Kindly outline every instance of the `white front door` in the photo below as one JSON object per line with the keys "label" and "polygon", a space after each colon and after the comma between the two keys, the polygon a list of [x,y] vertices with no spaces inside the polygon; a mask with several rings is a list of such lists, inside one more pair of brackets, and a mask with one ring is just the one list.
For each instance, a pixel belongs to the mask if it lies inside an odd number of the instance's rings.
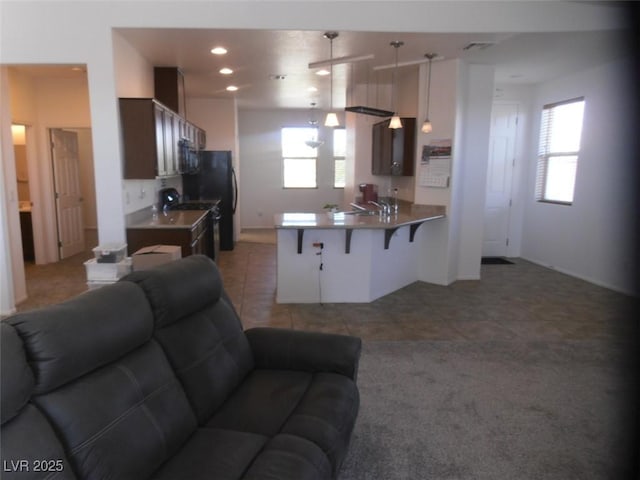
{"label": "white front door", "polygon": [[85,249],[81,190],[77,133],[60,129],[50,129],[53,166],[58,238],[60,260],[81,252]]}
{"label": "white front door", "polygon": [[487,175],[487,189],[484,219],[484,230],[482,256],[506,256],[507,252],[512,188],[512,181],[515,158],[518,106],[514,104],[494,104],[492,111],[492,121],[490,135],[489,161]]}

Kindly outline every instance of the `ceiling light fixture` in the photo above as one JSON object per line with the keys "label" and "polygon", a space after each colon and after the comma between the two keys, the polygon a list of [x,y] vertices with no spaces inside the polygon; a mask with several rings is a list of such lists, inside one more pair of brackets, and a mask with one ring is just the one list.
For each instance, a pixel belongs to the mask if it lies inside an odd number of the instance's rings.
{"label": "ceiling light fixture", "polygon": [[401,41],[394,41],[389,44],[395,48],[395,62],[396,66],[393,73],[393,103],[394,113],[391,119],[389,124],[389,128],[393,129],[397,129],[402,128],[402,123],[398,115],[397,111],[397,81],[398,59],[398,49],[405,43]]}
{"label": "ceiling light fixture", "polygon": [[331,73],[330,71],[325,69],[322,69],[318,71],[317,70],[316,75],[321,76],[326,76],[330,74]]}
{"label": "ceiling light fixture", "polygon": [[227,53],[227,49],[223,47],[219,46],[211,49],[211,53],[217,55],[223,55]]}
{"label": "ceiling light fixture", "polygon": [[226,89],[227,91],[234,92],[238,90],[238,87],[233,85],[230,85],[226,87]]}
{"label": "ceiling light fixture", "polygon": [[220,68],[219,73],[225,75],[229,75],[233,73],[233,70],[229,68],[225,67],[221,69]]}
{"label": "ceiling light fixture", "polygon": [[438,55],[435,53],[428,53],[424,55],[428,60],[428,78],[426,100],[426,116],[421,128],[422,133],[430,133],[432,130],[432,125],[429,119],[430,90],[431,82],[431,72],[432,60]]}
{"label": "ceiling light fixture", "polygon": [[[339,126],[339,121],[338,121],[336,113],[331,111],[327,114],[324,125],[328,127],[335,127]],[[338,32],[325,32],[324,37],[330,40],[330,60],[333,61],[333,40],[338,37]],[[333,63],[331,63],[330,68],[330,109],[333,110]]]}
{"label": "ceiling light fixture", "polygon": [[325,143],[321,139],[317,138],[318,131],[317,126],[318,122],[315,116],[315,109],[316,103],[311,103],[310,118],[308,122],[312,127],[316,127],[315,130],[315,134],[309,140],[305,141],[306,145],[314,149],[315,149],[324,144]]}

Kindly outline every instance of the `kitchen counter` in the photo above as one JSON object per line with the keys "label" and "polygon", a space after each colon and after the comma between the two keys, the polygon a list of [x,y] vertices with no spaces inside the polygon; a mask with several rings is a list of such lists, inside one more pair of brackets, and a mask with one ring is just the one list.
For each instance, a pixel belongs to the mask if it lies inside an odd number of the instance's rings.
{"label": "kitchen counter", "polygon": [[184,257],[195,254],[205,254],[215,259],[216,252],[214,226],[211,219],[210,210],[177,210],[161,211],[154,215],[149,207],[126,216],[126,231],[128,250],[132,254],[142,248],[153,245],[177,245],[181,247],[181,255]]}
{"label": "kitchen counter", "polygon": [[398,213],[389,215],[379,215],[377,211],[370,210],[374,214],[345,212],[309,213],[283,213],[274,215],[275,229],[296,229],[298,233],[298,253],[301,253],[304,230],[311,229],[343,229],[347,231],[345,250],[348,254],[350,250],[351,234],[352,229],[381,229],[385,231],[385,249],[388,249],[390,238],[397,229],[404,226],[411,226],[411,242],[418,227],[424,222],[445,217],[446,207],[438,205],[425,205],[411,204],[401,201]]}
{"label": "kitchen counter", "polygon": [[159,212],[154,216],[150,209],[139,213],[133,214],[127,217],[127,228],[134,229],[164,229],[168,228],[175,229],[190,229],[202,220],[210,211],[204,210],[172,210],[165,212]]}

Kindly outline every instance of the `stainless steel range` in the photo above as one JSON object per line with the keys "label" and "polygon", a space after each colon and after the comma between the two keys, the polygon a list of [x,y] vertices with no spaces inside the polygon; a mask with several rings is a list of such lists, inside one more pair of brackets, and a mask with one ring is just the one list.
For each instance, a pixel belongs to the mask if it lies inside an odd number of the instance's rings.
{"label": "stainless steel range", "polygon": [[211,238],[211,244],[209,249],[211,258],[217,262],[219,257],[220,243],[220,236],[219,229],[220,215],[219,200],[203,201],[195,201],[181,202],[179,192],[174,188],[166,188],[159,191],[159,202],[161,210],[209,210],[208,219],[212,233]]}

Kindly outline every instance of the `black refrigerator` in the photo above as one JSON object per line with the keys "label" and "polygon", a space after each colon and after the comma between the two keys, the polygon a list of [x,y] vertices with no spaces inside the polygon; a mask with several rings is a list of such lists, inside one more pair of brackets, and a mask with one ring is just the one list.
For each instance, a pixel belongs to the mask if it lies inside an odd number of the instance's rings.
{"label": "black refrigerator", "polygon": [[220,237],[220,250],[234,250],[234,215],[236,210],[238,195],[236,174],[233,167],[231,151],[200,151],[198,173],[183,174],[183,201],[206,201],[219,200],[219,213],[220,217],[218,221]]}

